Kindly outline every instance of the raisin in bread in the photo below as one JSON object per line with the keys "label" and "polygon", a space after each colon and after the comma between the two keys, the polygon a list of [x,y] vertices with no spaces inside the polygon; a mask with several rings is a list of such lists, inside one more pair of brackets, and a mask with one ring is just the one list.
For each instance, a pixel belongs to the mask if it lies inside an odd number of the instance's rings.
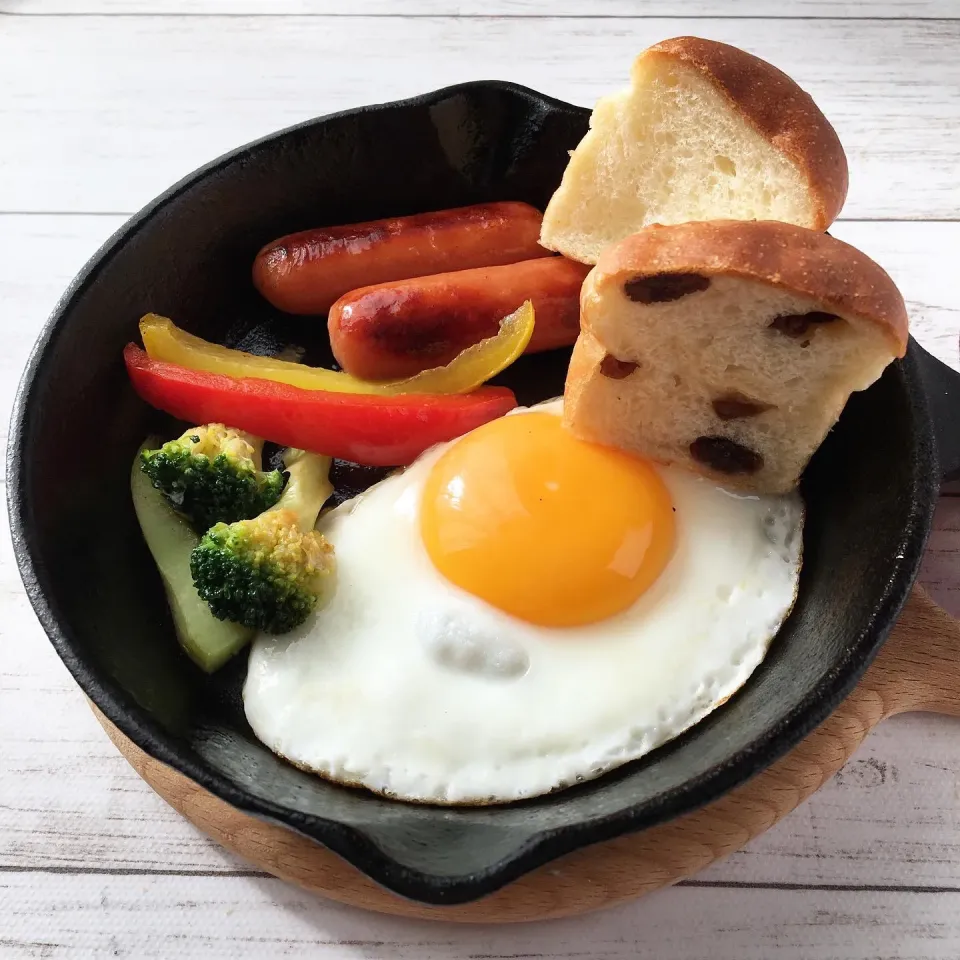
{"label": "raisin in bread", "polygon": [[848,178],[846,158],[837,135],[809,95],[777,68],[733,46],[693,37],[679,37],[651,46],[633,63],[631,87],[599,100],[590,119],[590,129],[572,154],[560,184],[549,203],[542,222],[541,245],[582,262],[595,264],[601,249],[651,224],[715,219],[778,220],[823,230],[837,217],[846,195]]}
{"label": "raisin in bread", "polygon": [[572,356],[565,389],[565,421],[575,435],[697,471],[727,486],[757,493],[782,493],[794,487],[806,464],[840,414],[850,393],[870,386],[892,360],[905,354],[908,333],[905,303],[890,277],[863,253],[829,235],[779,222],[714,221],[650,227],[606,249],[584,283],[581,295],[581,332]]}

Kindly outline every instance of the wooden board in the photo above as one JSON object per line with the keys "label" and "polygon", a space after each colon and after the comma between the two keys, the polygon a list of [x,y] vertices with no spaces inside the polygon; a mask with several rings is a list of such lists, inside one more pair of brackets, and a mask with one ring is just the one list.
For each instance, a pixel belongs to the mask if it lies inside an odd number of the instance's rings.
{"label": "wooden board", "polygon": [[554,919],[612,906],[684,879],[737,850],[786,815],[837,772],[869,732],[882,719],[900,712],[921,710],[960,716],[960,625],[916,587],[892,635],[858,687],[823,725],[779,762],[710,806],[647,831],[589,847],[550,863],[480,901],[439,908],[402,899],[382,889],[330,851],[289,830],[256,819],[231,807],[177,772],[154,760],[134,745],[94,707],[94,712],[116,746],[143,778],[174,808],[221,844],[271,874],[342,903],[401,916],[450,921],[494,923]]}
{"label": "wooden board", "polygon": [[843,214],[856,219],[960,217],[956,172],[956,122],[960,84],[960,20],[647,18],[544,17],[533,20],[512,18],[348,17],[170,17],[0,17],[0,88],[5,95],[0,121],[17,135],[0,138],[0,211],[133,212],[182,176],[225,151],[284,126],[347,107],[414,95],[452,83],[481,79],[509,79],[584,106],[626,83],[631,61],[648,44],[685,32],[739,45],[784,69],[812,94],[838,132],[850,161],[850,190]]}

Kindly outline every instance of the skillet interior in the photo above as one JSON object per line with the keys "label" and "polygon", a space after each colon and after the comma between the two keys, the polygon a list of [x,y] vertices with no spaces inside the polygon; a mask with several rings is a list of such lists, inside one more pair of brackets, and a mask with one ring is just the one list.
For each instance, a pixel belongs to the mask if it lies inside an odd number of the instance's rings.
{"label": "skillet interior", "polygon": [[[803,487],[808,506],[803,574],[797,607],[746,689],[687,736],[612,775],[550,797],[505,808],[446,810],[395,803],[334,786],[286,766],[257,743],[244,720],[239,698],[243,661],[207,680],[178,651],[153,564],[140,538],[127,491],[128,465],[139,442],[154,429],[171,435],[178,427],[142,405],[129,388],[119,355],[143,312],[156,311],[205,336],[265,351],[289,342],[308,346],[308,361],[329,362],[323,320],[283,317],[260,300],[249,283],[249,267],[256,249],[277,235],[310,226],[435,209],[491,199],[523,199],[543,208],[586,124],[587,112],[508,84],[480,83],[314,121],[238,151],[189,177],[132,220],[97,254],[60,303],[26,374],[11,434],[9,462],[11,519],[25,584],[46,630],[81,685],[115,723],[140,746],[241,808],[285,823],[327,844],[374,878],[405,895],[434,903],[474,899],[561,852],[687,811],[758,771],[819,722],[854,682],[880,644],[914,577],[929,525],[937,477],[929,425],[913,355],[890,368],[879,383],[852,401],[805,475]],[[561,392],[567,353],[525,358],[503,378],[526,404]],[[377,474],[344,469],[340,486],[364,486]]]}

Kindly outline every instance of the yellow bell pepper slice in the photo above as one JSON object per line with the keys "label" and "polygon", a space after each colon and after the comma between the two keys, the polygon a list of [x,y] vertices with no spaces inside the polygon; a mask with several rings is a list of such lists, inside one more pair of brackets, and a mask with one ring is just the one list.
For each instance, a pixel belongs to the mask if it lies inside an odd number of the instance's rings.
{"label": "yellow bell pepper slice", "polygon": [[147,314],[140,320],[140,331],[146,352],[151,359],[171,363],[194,370],[240,378],[266,379],[305,389],[345,393],[380,395],[417,394],[457,394],[471,392],[514,362],[526,349],[534,330],[535,314],[531,301],[526,301],[515,311],[502,320],[497,334],[465,349],[446,366],[427,370],[407,379],[375,382],[362,380],[348,374],[274,358],[255,355],[206,341],[179,328],[170,320],[155,314]]}

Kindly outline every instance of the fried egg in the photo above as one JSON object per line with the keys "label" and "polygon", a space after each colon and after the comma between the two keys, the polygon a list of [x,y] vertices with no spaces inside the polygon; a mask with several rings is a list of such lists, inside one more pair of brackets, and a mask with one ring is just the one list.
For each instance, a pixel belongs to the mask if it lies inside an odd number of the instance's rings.
{"label": "fried egg", "polygon": [[323,516],[317,527],[336,549],[338,586],[331,602],[296,631],[282,636],[260,636],[253,642],[244,692],[245,713],[257,737],[276,753],[300,767],[334,780],[405,800],[450,804],[499,803],[533,797],[594,777],[642,756],[688,729],[737,691],[757,667],[794,602],[800,568],[803,510],[799,495],[764,497],[735,495],[698,476],[575,439],[561,427],[562,400],[515,412],[424,454],[415,463]]}

